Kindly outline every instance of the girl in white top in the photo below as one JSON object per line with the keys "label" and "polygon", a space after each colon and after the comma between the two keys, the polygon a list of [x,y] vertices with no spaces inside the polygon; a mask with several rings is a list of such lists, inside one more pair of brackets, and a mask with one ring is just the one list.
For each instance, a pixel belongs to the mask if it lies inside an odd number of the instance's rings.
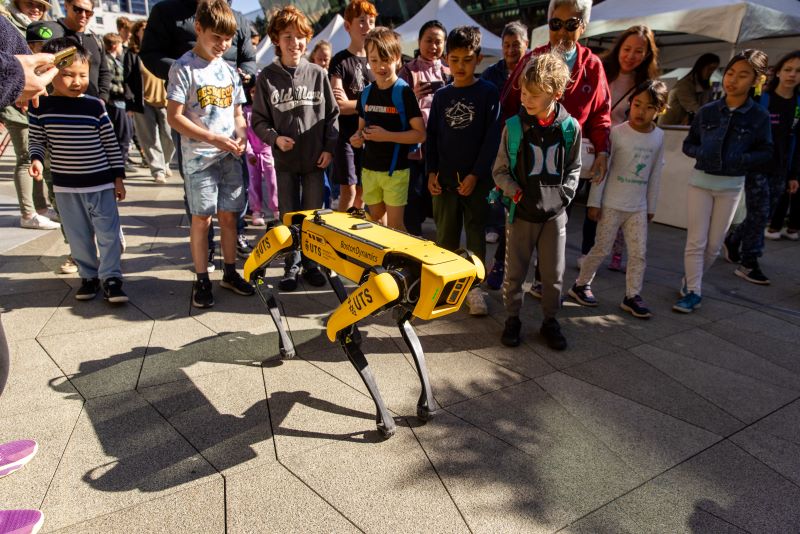
{"label": "girl in white top", "polygon": [[663,151],[664,133],[654,122],[656,116],[665,108],[668,91],[664,82],[650,80],[638,85],[629,96],[630,109],[628,121],[613,127],[611,133],[611,154],[607,178],[601,183],[592,185],[588,203],[588,217],[598,222],[596,243],[584,260],[578,278],[568,294],[584,306],[596,306],[597,302],[591,291],[590,285],[601,262],[610,252],[618,231],[622,229],[628,247],[629,257],[626,279],[626,292],[620,308],[639,318],[648,318],[652,315],[640,296],[643,284],[646,261],[647,224],[654,217],[661,173],[664,164]]}

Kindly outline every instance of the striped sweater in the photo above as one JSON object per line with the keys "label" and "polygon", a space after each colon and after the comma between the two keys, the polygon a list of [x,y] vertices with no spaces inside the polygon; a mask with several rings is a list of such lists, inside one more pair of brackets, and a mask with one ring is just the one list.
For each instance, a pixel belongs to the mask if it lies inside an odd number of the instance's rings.
{"label": "striped sweater", "polygon": [[70,188],[84,188],[95,187],[114,182],[116,178],[125,176],[124,164],[114,130],[102,101],[94,97],[85,95],[77,98],[58,96],[41,97],[38,108],[29,108],[29,149],[31,161],[37,160],[44,163],[45,154],[49,153],[52,177],[54,186]]}

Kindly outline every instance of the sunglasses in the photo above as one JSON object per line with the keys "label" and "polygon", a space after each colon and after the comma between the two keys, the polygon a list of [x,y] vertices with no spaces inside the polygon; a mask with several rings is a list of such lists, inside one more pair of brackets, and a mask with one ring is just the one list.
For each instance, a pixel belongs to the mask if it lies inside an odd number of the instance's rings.
{"label": "sunglasses", "polygon": [[578,30],[583,23],[582,18],[578,17],[574,17],[565,21],[557,18],[551,18],[548,22],[549,29],[552,31],[558,31],[564,28],[569,32],[573,32]]}
{"label": "sunglasses", "polygon": [[93,10],[86,9],[73,5],[71,7],[74,13],[79,16],[85,13],[87,17],[91,17],[95,14]]}

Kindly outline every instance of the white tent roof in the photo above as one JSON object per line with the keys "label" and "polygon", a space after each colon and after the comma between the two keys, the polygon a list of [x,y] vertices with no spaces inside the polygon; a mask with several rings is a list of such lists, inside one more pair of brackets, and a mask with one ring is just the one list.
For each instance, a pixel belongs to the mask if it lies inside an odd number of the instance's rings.
{"label": "white tent roof", "polygon": [[394,30],[401,34],[404,54],[412,55],[417,46],[419,30],[423,24],[431,20],[440,20],[448,32],[457,26],[477,26],[481,29],[482,41],[482,53],[487,56],[502,56],[502,42],[500,38],[482,27],[473,19],[453,0],[431,0],[410,19]]}
{"label": "white tent roof", "polygon": [[264,68],[273,61],[275,54],[275,48],[268,36],[264,36],[264,37],[256,48],[256,61],[257,69],[260,70]]}
{"label": "white tent roof", "polygon": [[[730,57],[733,50],[751,46],[761,48],[769,53],[771,59],[797,48],[797,40],[786,37],[800,35],[800,3],[796,0],[672,0],[668,2],[643,2],[639,0],[607,0],[593,9],[591,21],[584,36],[589,44],[611,44],[618,34],[633,25],[645,24],[655,31],[664,67],[691,66],[699,55],[705,52],[715,52],[725,60]],[[548,42],[548,30],[546,26],[535,28],[531,40],[532,47]]]}
{"label": "white tent roof", "polygon": [[332,47],[332,53],[334,54],[348,47],[350,43],[350,37],[344,27],[345,20],[341,15],[337,14],[328,24],[327,26],[311,39],[307,48],[309,55],[318,41],[323,40],[328,41]]}

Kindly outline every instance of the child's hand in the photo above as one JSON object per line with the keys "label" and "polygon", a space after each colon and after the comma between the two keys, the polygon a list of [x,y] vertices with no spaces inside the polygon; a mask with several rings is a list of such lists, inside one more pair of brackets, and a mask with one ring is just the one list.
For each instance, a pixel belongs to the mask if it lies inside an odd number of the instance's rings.
{"label": "child's hand", "polygon": [[523,191],[519,188],[514,195],[512,199],[512,200],[514,204],[518,204],[522,201],[523,195]]}
{"label": "child's hand", "polygon": [[799,180],[794,179],[793,180],[789,180],[788,185],[788,191],[790,194],[794,194],[798,192],[798,189],[800,189],[800,182],[797,181]]}
{"label": "child's hand", "polygon": [[237,138],[236,141],[239,151],[237,154],[239,156],[245,152],[247,146],[247,142],[246,138]]}
{"label": "child's hand", "polygon": [[30,176],[34,178],[35,181],[42,181],[43,177],[42,175],[43,171],[43,167],[42,162],[38,160],[34,160],[31,164],[28,172]]}
{"label": "child's hand", "polygon": [[232,153],[236,155],[240,155],[239,148],[239,144],[234,139],[220,135],[215,135],[213,140],[210,144],[223,151]]}
{"label": "child's hand", "polygon": [[285,136],[278,136],[276,139],[276,145],[282,152],[287,152],[293,149],[295,142],[292,138]]}
{"label": "child's hand", "polygon": [[364,139],[362,131],[357,131],[350,137],[350,144],[355,148],[362,148]]}
{"label": "child's hand", "polygon": [[371,125],[363,128],[363,137],[365,140],[377,142],[387,142],[391,140],[388,137],[390,133],[386,130],[379,126]]}
{"label": "child's hand", "polygon": [[429,173],[428,184],[428,189],[432,196],[437,196],[442,193],[442,189],[438,181],[438,173]]}
{"label": "child's hand", "polygon": [[337,102],[342,101],[348,101],[349,99],[346,94],[344,88],[340,87],[336,87],[332,89],[332,90],[334,98]]}
{"label": "child's hand", "polygon": [[592,207],[588,207],[587,211],[587,215],[589,219],[596,222],[600,220],[602,216],[602,212],[601,208]]}
{"label": "child's hand", "polygon": [[605,178],[607,172],[608,156],[604,153],[600,153],[602,154],[597,154],[591,170],[592,183],[597,184],[602,183]]}
{"label": "child's hand", "polygon": [[431,84],[428,82],[420,82],[415,85],[413,91],[418,101],[431,93]]}
{"label": "child's hand", "polygon": [[651,222],[653,219],[655,214],[651,213],[648,213],[647,218],[648,222]]}
{"label": "child's hand", "polygon": [[126,197],[126,190],[122,178],[115,178],[115,196],[118,201],[123,201]]}
{"label": "child's hand", "polygon": [[317,161],[318,168],[324,169],[328,167],[333,157],[331,153],[327,151],[323,151]]}
{"label": "child's hand", "polygon": [[463,196],[469,196],[473,191],[477,183],[477,175],[471,174],[462,179],[459,186],[457,189],[458,193]]}

